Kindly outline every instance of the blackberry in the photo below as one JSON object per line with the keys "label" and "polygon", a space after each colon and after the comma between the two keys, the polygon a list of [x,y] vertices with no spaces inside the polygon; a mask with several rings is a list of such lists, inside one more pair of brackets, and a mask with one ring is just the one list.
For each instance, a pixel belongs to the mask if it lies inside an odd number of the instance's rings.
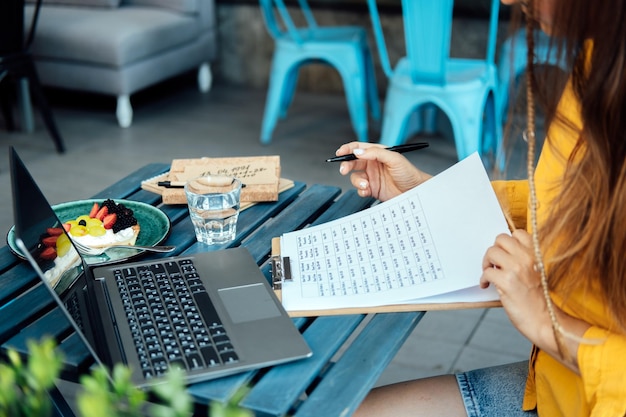
{"label": "blackberry", "polygon": [[111,199],[106,199],[102,204],[103,207],[107,207],[110,213],[116,212],[117,208],[117,204]]}
{"label": "blackberry", "polygon": [[119,231],[137,224],[137,220],[133,217],[128,217],[122,216],[117,218],[117,220],[113,226],[112,229],[115,233],[119,232]]}
{"label": "blackberry", "polygon": [[107,199],[101,205],[107,207],[110,213],[114,213],[117,215],[117,219],[115,223],[112,228],[113,232],[116,233],[126,228],[136,225],[138,222],[134,215],[133,210],[120,203],[120,204],[115,203],[112,199]]}

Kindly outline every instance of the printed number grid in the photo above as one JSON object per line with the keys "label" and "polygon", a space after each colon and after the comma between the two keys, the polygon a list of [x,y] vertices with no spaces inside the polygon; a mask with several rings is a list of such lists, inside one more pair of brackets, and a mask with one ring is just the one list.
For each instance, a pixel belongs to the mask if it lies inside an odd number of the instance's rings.
{"label": "printed number grid", "polygon": [[302,298],[344,296],[381,292],[412,286],[444,278],[443,273],[419,199],[416,197],[401,201],[396,205],[386,206],[384,210],[369,209],[369,215],[356,217],[348,222],[331,222],[328,227],[318,227],[314,232],[300,236],[296,239],[299,264]]}

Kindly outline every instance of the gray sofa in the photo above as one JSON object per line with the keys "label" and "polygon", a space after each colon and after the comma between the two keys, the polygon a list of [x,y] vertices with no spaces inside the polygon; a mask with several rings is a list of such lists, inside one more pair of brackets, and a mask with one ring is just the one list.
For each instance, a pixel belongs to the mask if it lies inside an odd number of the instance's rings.
{"label": "gray sofa", "polygon": [[[213,0],[43,0],[31,50],[42,85],[117,96],[116,116],[120,127],[131,126],[133,113],[130,98],[131,94],[171,77],[198,68],[198,82],[200,90],[205,92],[210,89],[212,78],[209,63],[216,57],[216,26]],[[25,12],[25,30],[29,29],[32,19],[35,0],[27,0]]]}

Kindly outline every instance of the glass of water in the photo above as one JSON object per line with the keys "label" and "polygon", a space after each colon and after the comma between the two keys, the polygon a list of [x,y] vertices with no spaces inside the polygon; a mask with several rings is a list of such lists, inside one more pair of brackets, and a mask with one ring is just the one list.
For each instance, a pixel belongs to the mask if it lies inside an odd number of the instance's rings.
{"label": "glass of water", "polygon": [[240,197],[242,185],[241,181],[236,178],[228,176],[203,176],[189,181],[185,184],[185,190],[190,216],[194,227],[197,240],[210,245],[227,243],[235,239],[236,228],[240,207]]}

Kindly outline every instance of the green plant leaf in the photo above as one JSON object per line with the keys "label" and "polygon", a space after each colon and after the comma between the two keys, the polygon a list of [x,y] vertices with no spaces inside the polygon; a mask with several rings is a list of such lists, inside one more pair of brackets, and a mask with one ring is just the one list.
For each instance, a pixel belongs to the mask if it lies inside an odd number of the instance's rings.
{"label": "green plant leaf", "polygon": [[46,338],[38,342],[31,340],[27,341],[28,350],[29,352],[28,373],[31,377],[31,386],[37,390],[48,390],[54,385],[54,381],[59,375],[63,365],[63,358],[61,353],[55,350],[56,344],[51,338]]}
{"label": "green plant leaf", "polygon": [[61,370],[63,361],[61,355],[55,351],[56,343],[52,338],[44,338],[39,341],[27,340],[28,353],[27,360],[23,361],[17,351],[11,350],[7,351],[8,363],[0,364],[0,416],[20,417],[41,416],[50,416],[52,409],[48,391],[53,385]]}
{"label": "green plant leaf", "polygon": [[192,400],[191,396],[187,392],[184,378],[184,374],[182,370],[175,368],[168,372],[165,383],[154,386],[152,390],[163,402],[168,409],[164,409],[161,407],[156,407],[153,411],[155,417],[184,417],[190,415],[193,409]]}
{"label": "green plant leaf", "polygon": [[[56,344],[53,339],[47,338],[38,342],[28,341],[29,358],[25,362],[16,351],[11,350],[7,351],[8,363],[0,363],[0,417],[48,417],[52,411],[50,399],[47,392],[53,385],[63,366],[63,356],[56,348]],[[145,416],[148,393],[133,385],[131,369],[120,364],[114,367],[111,374],[103,367],[97,367],[89,374],[84,375],[80,378],[81,388],[76,398],[81,417],[140,417]],[[193,400],[187,391],[183,370],[173,369],[167,374],[165,382],[152,388],[152,392],[160,399],[160,403],[151,405],[149,417],[190,417],[193,412]],[[245,387],[236,393],[231,402],[227,404],[213,402],[210,406],[211,417],[254,417],[252,412],[242,409],[237,405],[249,389]]]}
{"label": "green plant leaf", "polygon": [[22,361],[20,355],[15,350],[11,349],[7,352],[7,353],[10,363],[13,368],[17,370],[21,368],[22,366]]}

